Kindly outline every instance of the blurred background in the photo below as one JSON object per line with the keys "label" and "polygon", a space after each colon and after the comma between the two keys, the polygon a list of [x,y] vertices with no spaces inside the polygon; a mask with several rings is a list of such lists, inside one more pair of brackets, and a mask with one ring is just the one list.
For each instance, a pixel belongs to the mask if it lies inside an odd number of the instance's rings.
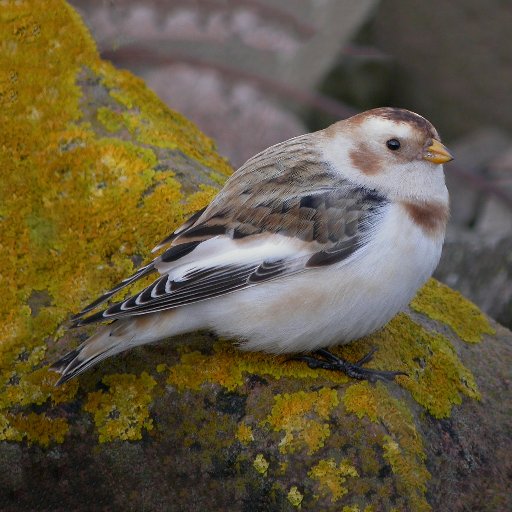
{"label": "blurred background", "polygon": [[457,159],[445,167],[451,198],[452,216],[443,255],[436,277],[468,296],[495,319],[512,329],[512,37],[512,2],[501,0],[451,0],[282,0],[71,0],[93,33],[103,57],[139,75],[171,107],[194,121],[203,131],[217,141],[219,152],[228,158],[235,168],[255,153],[279,141],[326,126],[359,111],[380,106],[404,107],[424,115],[436,126]]}

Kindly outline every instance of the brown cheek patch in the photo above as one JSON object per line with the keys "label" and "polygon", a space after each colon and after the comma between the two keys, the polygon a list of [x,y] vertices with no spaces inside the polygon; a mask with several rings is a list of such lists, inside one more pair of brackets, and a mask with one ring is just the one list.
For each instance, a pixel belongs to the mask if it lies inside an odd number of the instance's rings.
{"label": "brown cheek patch", "polygon": [[376,175],[382,170],[381,159],[365,145],[359,145],[357,149],[352,149],[349,153],[352,165],[366,175]]}
{"label": "brown cheek patch", "polygon": [[434,237],[440,235],[445,230],[449,215],[449,210],[448,206],[437,202],[425,203],[419,203],[403,202],[402,204],[407,213],[414,223],[418,226],[429,236]]}

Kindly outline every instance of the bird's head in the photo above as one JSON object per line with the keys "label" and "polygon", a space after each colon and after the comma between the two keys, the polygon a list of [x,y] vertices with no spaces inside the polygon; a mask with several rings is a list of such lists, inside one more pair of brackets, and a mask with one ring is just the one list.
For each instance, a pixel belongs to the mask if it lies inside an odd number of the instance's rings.
{"label": "bird's head", "polygon": [[410,199],[447,201],[447,197],[442,164],[454,159],[447,148],[441,143],[439,135],[431,123],[419,115],[408,110],[393,108],[379,108],[362,113],[333,125],[324,131],[324,152],[327,160],[342,174],[358,184],[377,190],[394,199]]}

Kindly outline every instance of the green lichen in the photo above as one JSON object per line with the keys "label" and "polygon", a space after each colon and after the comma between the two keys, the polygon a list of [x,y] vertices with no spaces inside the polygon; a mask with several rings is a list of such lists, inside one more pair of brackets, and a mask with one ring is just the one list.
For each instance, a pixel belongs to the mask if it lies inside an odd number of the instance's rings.
{"label": "green lichen", "polygon": [[287,499],[291,505],[297,508],[301,508],[301,505],[304,498],[304,495],[299,491],[297,486],[292,486],[289,491],[287,495]]}
{"label": "green lichen", "polygon": [[430,475],[425,465],[425,454],[422,441],[416,429],[413,418],[404,403],[392,397],[382,383],[372,387],[366,382],[350,385],[343,397],[343,403],[347,412],[355,414],[360,418],[366,417],[372,422],[381,422],[389,434],[384,436],[382,445],[385,459],[389,461],[392,469],[397,478],[397,487],[401,495],[407,498],[410,504],[410,509],[420,512],[431,510],[425,498],[426,485]]}
{"label": "green lichen", "polygon": [[451,327],[456,334],[463,340],[470,343],[475,343],[479,342],[484,334],[494,334],[495,332],[485,315],[481,312],[477,306],[465,298],[458,292],[453,290],[447,286],[434,279],[430,279],[427,283],[418,293],[411,303],[411,308]]}
{"label": "green lichen", "polygon": [[322,448],[331,431],[328,423],[330,411],[338,405],[339,401],[337,390],[324,388],[318,391],[308,392],[301,391],[291,394],[276,395],[270,415],[265,420],[274,430],[285,432],[279,444],[281,453],[292,452],[303,447],[307,448],[308,456]]}
{"label": "green lichen", "polygon": [[308,476],[314,480],[318,481],[318,484],[320,493],[327,494],[330,498],[332,502],[336,502],[349,492],[347,487],[344,485],[349,477],[358,477],[358,471],[347,461],[342,461],[338,463],[332,458],[325,460],[321,460],[309,471]]}
{"label": "green lichen", "polygon": [[99,436],[99,442],[106,442],[118,439],[131,441],[142,439],[142,429],[153,430],[153,422],[149,414],[149,407],[152,401],[152,391],[156,384],[155,380],[144,371],[139,377],[129,374],[112,374],[103,378],[103,383],[109,387],[107,392],[99,391],[88,394],[84,410],[92,414]]}
{"label": "green lichen", "polygon": [[100,107],[97,112],[97,118],[100,123],[110,132],[117,132],[121,130],[126,127],[124,120],[122,112],[117,112],[107,107]]}
{"label": "green lichen", "polygon": [[264,455],[260,453],[255,458],[253,462],[253,466],[256,471],[262,475],[266,475],[269,467],[269,462],[265,459]]}

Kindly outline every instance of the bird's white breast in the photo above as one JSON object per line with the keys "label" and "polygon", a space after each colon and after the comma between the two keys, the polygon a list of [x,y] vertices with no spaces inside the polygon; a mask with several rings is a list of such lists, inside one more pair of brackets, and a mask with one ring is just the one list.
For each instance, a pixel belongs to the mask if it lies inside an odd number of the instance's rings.
{"label": "bird's white breast", "polygon": [[242,349],[261,350],[275,353],[286,352],[307,351],[331,345],[342,344],[375,331],[386,323],[411,300],[420,286],[430,277],[440,258],[443,239],[428,237],[410,218],[399,204],[388,204],[368,243],[348,259],[335,265],[318,268],[249,288],[211,301],[207,301],[183,308],[183,313],[201,318],[207,326],[222,335],[243,340]]}

